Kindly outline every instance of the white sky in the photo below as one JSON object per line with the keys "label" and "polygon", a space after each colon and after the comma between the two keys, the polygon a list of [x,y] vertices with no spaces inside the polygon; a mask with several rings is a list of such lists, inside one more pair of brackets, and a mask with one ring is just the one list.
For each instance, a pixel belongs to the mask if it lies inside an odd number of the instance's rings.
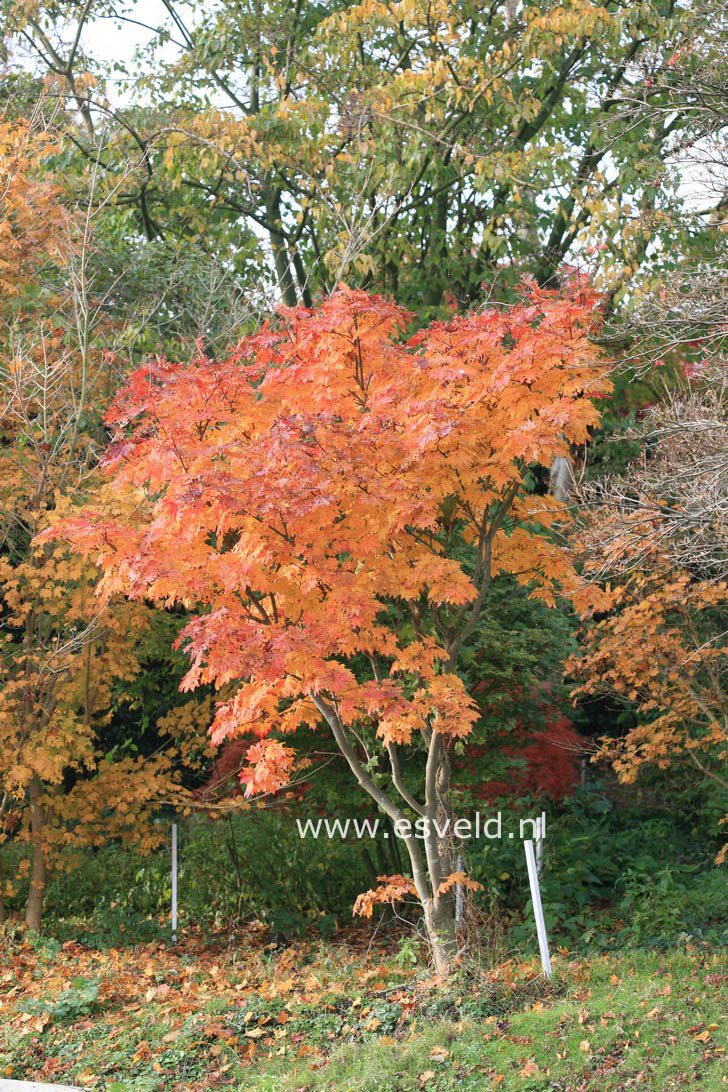
{"label": "white sky", "polygon": [[[128,21],[121,21],[111,18],[97,18],[87,23],[82,35],[82,44],[86,53],[97,60],[105,68],[115,63],[121,63],[132,78],[134,74],[134,51],[154,39],[154,31]],[[152,28],[166,27],[171,33],[173,29],[169,14],[160,0],[138,0],[127,8],[129,17]],[[129,96],[123,89],[124,76],[120,73],[112,71],[108,78],[108,93],[113,102],[122,103],[129,100]],[[173,60],[177,52],[175,45],[170,42],[163,45],[156,45],[158,56],[165,60]]]}

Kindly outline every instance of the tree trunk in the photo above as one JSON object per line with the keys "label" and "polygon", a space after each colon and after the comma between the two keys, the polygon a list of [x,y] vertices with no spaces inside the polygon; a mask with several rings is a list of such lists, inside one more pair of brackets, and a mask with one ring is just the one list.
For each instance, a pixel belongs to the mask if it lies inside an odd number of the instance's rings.
{"label": "tree trunk", "polygon": [[434,268],[429,270],[430,286],[426,294],[426,303],[431,306],[440,306],[447,282],[446,278],[447,248],[447,222],[449,203],[449,195],[447,190],[443,189],[436,199],[434,205],[433,223],[430,238],[430,249],[432,256]]}
{"label": "tree trunk", "polygon": [[44,819],[42,803],[42,785],[40,779],[34,774],[29,787],[32,858],[30,888],[26,905],[25,917],[27,928],[32,931],[39,932],[46,884],[46,869],[44,839]]}
{"label": "tree trunk", "polygon": [[568,456],[556,456],[553,461],[550,470],[549,493],[558,500],[565,503],[574,489],[574,473],[572,461]]}
{"label": "tree trunk", "polygon": [[311,692],[310,697],[331,729],[336,743],[360,785],[378,805],[394,824],[404,824],[401,837],[407,849],[411,864],[414,887],[423,909],[427,937],[437,973],[445,976],[452,972],[457,949],[454,894],[451,889],[439,895],[440,884],[452,871],[452,822],[443,837],[438,837],[437,828],[445,830],[441,821],[444,816],[452,818],[447,793],[449,788],[450,768],[447,746],[437,732],[433,731],[429,735],[426,780],[426,801],[423,807],[402,787],[393,746],[389,747],[394,785],[407,804],[425,821],[423,848],[419,843],[415,828],[399,807],[379,784],[375,783],[355,751],[335,707],[319,694]]}
{"label": "tree trunk", "polygon": [[453,969],[453,964],[458,948],[456,937],[454,912],[451,898],[437,896],[424,903],[424,917],[427,934],[436,970],[438,974],[445,976],[451,973]]}
{"label": "tree trunk", "polygon": [[296,293],[293,278],[290,267],[289,258],[282,226],[280,204],[280,190],[267,185],[263,193],[266,212],[267,224],[278,284],[284,304],[290,307],[295,307],[297,303]]}
{"label": "tree trunk", "polygon": [[4,896],[4,877],[2,857],[2,845],[0,842],[0,925],[5,922],[7,917]]}
{"label": "tree trunk", "polygon": [[[423,901],[425,925],[437,973],[444,976],[450,974],[454,970],[453,962],[458,951],[456,923],[456,904],[454,887],[440,895],[436,894],[440,883],[455,870],[453,825],[455,818],[449,803],[443,796],[438,799],[436,822],[443,834],[437,834],[433,840],[426,840],[426,853],[433,897]],[[448,758],[444,750],[441,754],[437,780],[446,792],[449,786],[450,766]]]}

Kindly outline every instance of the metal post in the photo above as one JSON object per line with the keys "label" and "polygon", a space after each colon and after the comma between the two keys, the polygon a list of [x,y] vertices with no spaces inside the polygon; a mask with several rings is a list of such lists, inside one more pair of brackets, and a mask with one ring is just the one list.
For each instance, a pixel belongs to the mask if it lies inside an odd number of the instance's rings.
{"label": "metal post", "polygon": [[537,930],[540,953],[544,973],[547,979],[552,979],[552,971],[545,925],[540,894],[538,875],[535,858],[533,840],[525,840],[524,843],[532,901]]}
{"label": "metal post", "polygon": [[177,836],[178,830],[176,822],[172,824],[172,839],[171,844],[172,864],[171,887],[172,917],[172,939],[175,944],[177,940]]}

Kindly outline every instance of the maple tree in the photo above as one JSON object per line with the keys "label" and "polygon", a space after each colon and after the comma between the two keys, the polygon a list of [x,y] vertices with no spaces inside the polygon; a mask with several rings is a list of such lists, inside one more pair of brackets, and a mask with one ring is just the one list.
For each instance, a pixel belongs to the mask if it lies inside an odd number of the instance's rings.
{"label": "maple tree", "polygon": [[609,694],[634,705],[638,720],[622,737],[604,739],[598,755],[609,758],[622,781],[634,782],[643,765],[666,767],[687,763],[726,793],[728,748],[728,696],[725,691],[727,586],[726,581],[726,391],[725,364],[719,344],[695,371],[687,367],[681,383],[668,390],[662,402],[646,409],[639,432],[643,447],[641,456],[623,475],[599,480],[584,491],[592,509],[582,536],[590,569],[598,579],[613,581],[609,614],[584,635],[582,654],[570,665],[579,684],[576,694]]}
{"label": "maple tree", "polygon": [[580,537],[593,578],[611,583],[609,612],[583,634],[581,654],[569,666],[578,684],[575,695],[608,695],[633,706],[638,720],[622,736],[603,739],[597,757],[608,758],[622,781],[632,784],[644,766],[662,768],[688,764],[700,777],[709,779],[723,796],[728,790],[726,763],[728,756],[728,698],[725,687],[728,586],[726,582],[726,394],[725,363],[720,354],[702,359],[703,366],[666,390],[662,403],[646,408],[637,435],[643,446],[639,457],[623,474],[598,480],[584,490],[590,513]]}
{"label": "maple tree", "polygon": [[[291,780],[297,757],[285,736],[300,726],[327,727],[360,786],[392,821],[415,815],[431,820],[448,813],[452,748],[468,737],[479,713],[458,672],[459,658],[485,607],[490,583],[504,572],[550,604],[563,594],[584,610],[593,598],[550,530],[564,514],[559,501],[527,494],[523,484],[530,463],[550,460],[573,441],[582,442],[599,418],[590,396],[608,390],[609,381],[588,338],[597,320],[597,299],[587,283],[576,280],[560,294],[525,285],[522,303],[431,325],[404,342],[400,336],[412,317],[391,301],[342,287],[315,309],[282,310],[278,321],[243,339],[223,363],[201,357],[190,367],[156,359],[134,373],[106,416],[116,435],[104,464],[115,494],[135,500],[135,520],[114,519],[89,509],[54,529],[102,566],[101,594],[197,609],[179,637],[192,662],[182,686],[241,684],[218,705],[210,733],[215,743],[245,732],[256,736],[241,775],[249,794],[273,791]],[[452,891],[440,885],[453,871],[448,842],[431,827],[421,847],[413,832],[404,838],[436,965],[444,971],[455,953]],[[403,781],[403,760],[417,747],[427,754],[424,782],[415,793]]]}
{"label": "maple tree", "polygon": [[[638,723],[623,735],[603,739],[597,756],[609,758],[622,781],[632,783],[645,764],[663,768],[684,762],[728,792],[728,781],[724,773],[728,750],[728,697],[724,682],[727,648],[724,637],[728,587],[723,581],[699,580],[687,571],[676,571],[670,564],[653,557],[650,567],[632,573],[613,594],[612,610],[586,637],[582,656],[571,665],[580,683],[575,694],[609,694],[634,704],[639,715]],[[718,856],[720,861],[726,859],[727,845]]]}
{"label": "maple tree", "polygon": [[486,770],[492,763],[494,749],[502,760],[504,770],[497,777],[489,771],[485,779],[474,782],[469,791],[475,797],[493,802],[501,798],[519,799],[532,794],[538,797],[549,797],[553,800],[562,800],[573,792],[579,781],[579,761],[586,748],[585,740],[575,731],[566,716],[558,716],[552,707],[545,727],[539,730],[529,729],[522,723],[509,731],[504,731],[496,741],[496,745],[474,745],[469,750],[470,761],[482,757]]}

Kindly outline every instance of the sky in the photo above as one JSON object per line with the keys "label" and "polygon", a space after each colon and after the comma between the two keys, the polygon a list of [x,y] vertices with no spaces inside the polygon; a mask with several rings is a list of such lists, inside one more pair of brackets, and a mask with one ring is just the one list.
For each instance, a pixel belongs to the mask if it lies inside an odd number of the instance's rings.
{"label": "sky", "polygon": [[[83,47],[89,55],[98,59],[104,66],[121,63],[133,75],[133,55],[137,48],[148,43],[153,37],[153,31],[147,28],[165,27],[172,30],[171,20],[161,0],[144,0],[128,6],[129,18],[144,23],[147,27],[128,21],[120,21],[110,18],[98,18],[90,21],[84,30],[82,41]],[[129,100],[129,95],[121,86],[123,79],[119,73],[113,73],[108,82],[108,91],[110,98],[120,104]],[[165,60],[173,60],[177,52],[173,42],[157,47],[158,55]]]}
{"label": "sky", "polygon": [[[137,48],[153,41],[155,29],[163,27],[173,30],[170,17],[161,0],[134,0],[126,6],[127,19],[122,20],[112,17],[97,17],[89,20],[84,26],[81,37],[81,50],[109,73],[107,77],[107,92],[113,103],[119,106],[129,101],[132,95],[124,86],[124,70],[131,76],[135,75],[134,55]],[[30,47],[17,46],[16,61],[35,69],[37,63]],[[157,56],[161,59],[172,61],[178,52],[172,41],[162,45],[157,45]],[[76,31],[73,25],[63,37],[69,46]],[[113,65],[121,66],[122,71],[113,71]],[[45,71],[41,65],[38,70]]]}

